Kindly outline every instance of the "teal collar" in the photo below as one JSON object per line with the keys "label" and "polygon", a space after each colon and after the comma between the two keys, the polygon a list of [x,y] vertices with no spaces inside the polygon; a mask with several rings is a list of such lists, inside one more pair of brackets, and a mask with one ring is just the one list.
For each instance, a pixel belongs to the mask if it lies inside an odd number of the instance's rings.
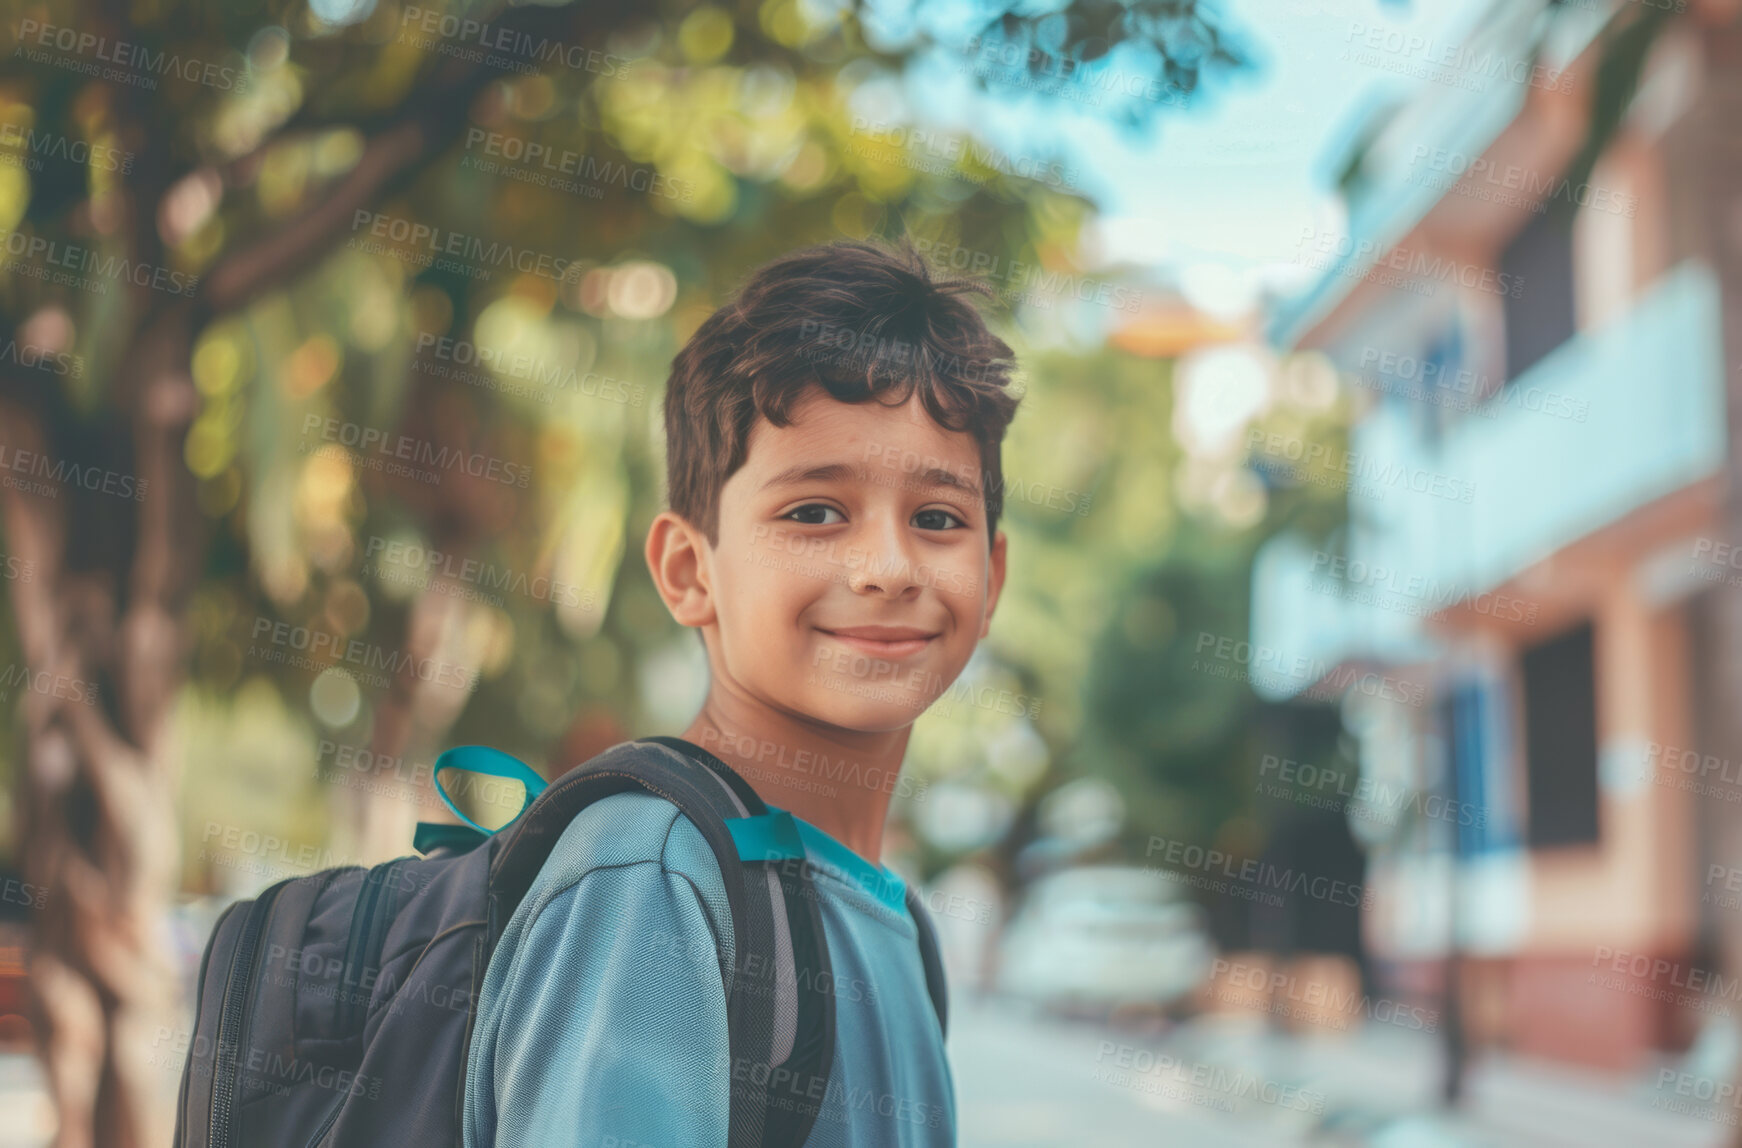
{"label": "teal collar", "polygon": [[899,875],[885,867],[872,864],[824,831],[778,807],[768,805],[769,813],[762,816],[729,819],[726,823],[742,860],[755,861],[807,858],[813,866],[849,883],[886,908],[899,915],[905,915],[905,884]]}

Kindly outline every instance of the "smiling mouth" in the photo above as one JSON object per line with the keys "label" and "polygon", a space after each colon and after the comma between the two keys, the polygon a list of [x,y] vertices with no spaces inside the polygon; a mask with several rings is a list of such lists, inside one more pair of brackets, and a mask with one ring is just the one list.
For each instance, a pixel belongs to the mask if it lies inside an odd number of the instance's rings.
{"label": "smiling mouth", "polygon": [[910,656],[926,648],[939,634],[911,628],[885,627],[858,627],[831,630],[818,627],[819,632],[862,652],[880,658],[895,659]]}

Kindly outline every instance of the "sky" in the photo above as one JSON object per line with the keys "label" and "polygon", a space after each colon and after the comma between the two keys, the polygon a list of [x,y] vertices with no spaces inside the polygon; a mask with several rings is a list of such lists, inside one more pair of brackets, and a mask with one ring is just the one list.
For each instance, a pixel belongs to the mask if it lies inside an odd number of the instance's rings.
{"label": "sky", "polygon": [[1332,191],[1335,164],[1365,110],[1426,81],[1404,79],[1346,57],[1352,40],[1358,44],[1370,27],[1404,31],[1455,43],[1487,5],[1483,0],[1416,0],[1403,6],[1367,0],[1236,0],[1231,12],[1246,28],[1262,54],[1258,68],[1222,83],[1203,113],[1193,112],[1159,122],[1150,141],[1128,141],[1104,129],[1087,129],[1082,147],[1105,158],[1093,168],[1108,173],[1100,234],[1104,255],[1147,263],[1176,276],[1189,301],[1213,313],[1238,313],[1250,306],[1260,285],[1303,288],[1313,275],[1291,259],[1304,228],[1340,225],[1341,213]]}
{"label": "sky", "polygon": [[[959,63],[910,73],[911,94],[924,91],[927,118],[979,133],[1013,156],[1056,152],[1073,171],[1079,186],[1102,204],[1102,215],[1090,239],[1092,256],[1110,263],[1139,264],[1160,284],[1176,283],[1191,303],[1215,315],[1236,316],[1252,308],[1260,289],[1300,290],[1314,277],[1291,258],[1305,227],[1338,226],[1342,215],[1331,190],[1334,162],[1365,109],[1423,84],[1346,57],[1373,28],[1413,34],[1456,45],[1489,4],[1482,0],[1220,0],[1223,10],[1251,47],[1256,66],[1213,83],[1200,107],[1164,108],[1147,131],[1135,138],[1095,118],[1039,96],[986,102],[968,94]],[[961,93],[940,98],[954,82]]]}

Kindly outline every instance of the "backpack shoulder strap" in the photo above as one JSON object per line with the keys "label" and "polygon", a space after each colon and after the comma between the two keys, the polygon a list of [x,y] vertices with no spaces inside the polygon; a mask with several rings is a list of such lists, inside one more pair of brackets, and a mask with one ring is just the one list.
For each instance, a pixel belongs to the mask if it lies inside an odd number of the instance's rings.
{"label": "backpack shoulder strap", "polygon": [[617,792],[644,791],[669,801],[696,826],[720,865],[731,914],[736,960],[721,967],[727,1004],[731,1086],[729,1148],[798,1148],[810,1132],[831,1066],[834,1043],[834,1000],[824,989],[833,983],[820,915],[805,864],[742,860],[727,821],[767,815],[767,807],[748,784],[717,758],[679,738],[648,738],[616,746],[553,782],[498,839],[489,877],[492,945],[568,824],[585,806]]}
{"label": "backpack shoulder strap", "polygon": [[[734,861],[749,882],[766,891],[775,929],[772,963],[748,963],[742,946],[737,946],[739,976],[774,978],[773,992],[751,988],[749,995],[773,1001],[776,1016],[774,1048],[769,1060],[757,1063],[771,1066],[765,1098],[766,1116],[762,1141],[763,1148],[801,1148],[814,1125],[832,1068],[836,1031],[834,981],[818,899],[803,857],[768,860],[747,859],[735,846]],[[765,816],[769,809],[750,785],[717,757],[683,739],[655,735],[641,740],[658,744],[700,764],[732,789],[752,818]]]}
{"label": "backpack shoulder strap", "polygon": [[927,989],[942,1033],[947,1037],[948,1007],[947,985],[935,927],[929,912],[915,891],[914,886],[910,883],[906,889],[906,901],[909,912],[915,922]]}

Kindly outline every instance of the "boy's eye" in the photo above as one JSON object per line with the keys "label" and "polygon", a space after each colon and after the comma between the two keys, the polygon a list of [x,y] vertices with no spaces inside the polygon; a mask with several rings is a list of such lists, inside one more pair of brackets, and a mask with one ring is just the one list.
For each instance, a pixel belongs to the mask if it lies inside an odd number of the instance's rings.
{"label": "boy's eye", "polygon": [[844,517],[835,508],[820,504],[806,504],[782,517],[810,525],[833,525],[826,516],[832,514],[836,515],[835,521],[844,521]]}
{"label": "boy's eye", "polygon": [[921,529],[930,530],[944,530],[961,528],[966,525],[956,516],[942,509],[934,508],[920,511],[914,518],[914,524]]}

